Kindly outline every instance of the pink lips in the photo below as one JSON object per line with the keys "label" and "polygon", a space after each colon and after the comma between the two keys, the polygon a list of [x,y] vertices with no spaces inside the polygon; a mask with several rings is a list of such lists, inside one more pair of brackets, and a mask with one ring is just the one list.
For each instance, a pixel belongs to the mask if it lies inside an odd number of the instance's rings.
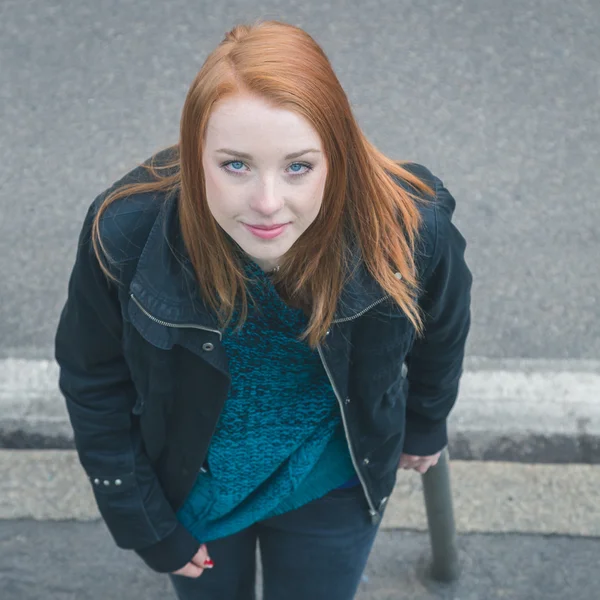
{"label": "pink lips", "polygon": [[277,237],[283,233],[289,224],[289,223],[275,225],[273,226],[263,226],[251,225],[244,223],[244,225],[251,233],[260,238],[265,239],[273,239]]}

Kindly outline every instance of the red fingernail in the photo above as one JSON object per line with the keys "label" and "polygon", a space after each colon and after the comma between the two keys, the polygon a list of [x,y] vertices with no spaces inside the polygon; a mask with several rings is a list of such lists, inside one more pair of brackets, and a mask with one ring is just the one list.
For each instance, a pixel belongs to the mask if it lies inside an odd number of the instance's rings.
{"label": "red fingernail", "polygon": [[205,567],[211,568],[214,566],[214,562],[210,559],[206,559],[203,564],[204,564]]}

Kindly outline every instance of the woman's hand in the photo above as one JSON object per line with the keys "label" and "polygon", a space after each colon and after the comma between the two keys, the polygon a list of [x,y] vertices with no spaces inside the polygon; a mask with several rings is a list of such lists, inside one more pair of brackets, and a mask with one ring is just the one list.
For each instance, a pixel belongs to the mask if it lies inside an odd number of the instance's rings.
{"label": "woman's hand", "polygon": [[423,474],[432,466],[436,465],[441,454],[441,451],[431,456],[419,456],[404,454],[401,455],[400,462],[398,468],[407,469],[413,469]]}
{"label": "woman's hand", "polygon": [[202,544],[197,552],[185,566],[172,573],[176,575],[180,575],[192,578],[196,578],[203,574],[204,568],[212,568],[214,565],[208,554],[206,545]]}

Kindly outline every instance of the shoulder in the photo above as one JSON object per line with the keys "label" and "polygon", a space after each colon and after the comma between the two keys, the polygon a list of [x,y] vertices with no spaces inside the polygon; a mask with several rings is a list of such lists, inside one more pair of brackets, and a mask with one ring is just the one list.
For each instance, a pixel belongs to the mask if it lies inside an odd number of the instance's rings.
{"label": "shoulder", "polygon": [[[139,258],[148,238],[160,215],[175,200],[164,192],[133,192],[108,204],[99,219],[99,233],[103,244],[111,258],[120,263]],[[148,183],[152,181],[151,175],[147,169],[139,165],[98,195],[90,205],[88,216],[95,217],[109,195],[118,189],[129,184]],[[142,164],[149,164],[149,159]]]}
{"label": "shoulder", "polygon": [[431,172],[427,167],[417,163],[407,163],[402,165],[404,169],[410,172],[426,183],[433,190],[434,194],[433,198],[429,197],[430,203],[426,205],[418,204],[424,219],[434,220],[442,218],[451,219],[456,207],[456,202],[454,198],[446,188],[442,180]]}
{"label": "shoulder", "polygon": [[[420,229],[418,250],[426,259],[429,264],[435,262],[435,256],[439,253],[450,228],[453,214],[456,208],[456,200],[445,186],[443,181],[425,166],[417,163],[406,163],[401,166],[426,183],[433,190],[433,196],[426,196],[427,203],[416,203],[422,218]],[[400,185],[407,186],[406,182],[399,182],[395,179]],[[410,190],[413,194],[415,191],[411,186]],[[430,270],[425,266],[426,271]]]}

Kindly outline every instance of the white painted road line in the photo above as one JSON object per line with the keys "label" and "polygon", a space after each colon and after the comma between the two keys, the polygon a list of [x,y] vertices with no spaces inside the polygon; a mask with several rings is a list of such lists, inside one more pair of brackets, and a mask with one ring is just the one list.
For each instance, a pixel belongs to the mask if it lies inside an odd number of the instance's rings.
{"label": "white painted road line", "polygon": [[[485,433],[496,439],[502,436],[520,438],[533,435],[578,437],[584,435],[600,437],[600,361],[495,361],[472,358],[466,361],[458,401],[449,421],[450,432],[461,436]],[[57,387],[58,368],[54,361],[18,359],[0,360],[0,432],[5,435],[14,432],[30,433],[72,439],[72,433],[63,399]]]}
{"label": "white painted road line", "polygon": [[459,430],[483,430],[491,432],[501,432],[514,429],[529,433],[575,435],[583,433],[600,433],[600,374],[585,372],[568,372],[466,371],[461,380],[461,389],[455,410],[452,414],[454,427]]}

